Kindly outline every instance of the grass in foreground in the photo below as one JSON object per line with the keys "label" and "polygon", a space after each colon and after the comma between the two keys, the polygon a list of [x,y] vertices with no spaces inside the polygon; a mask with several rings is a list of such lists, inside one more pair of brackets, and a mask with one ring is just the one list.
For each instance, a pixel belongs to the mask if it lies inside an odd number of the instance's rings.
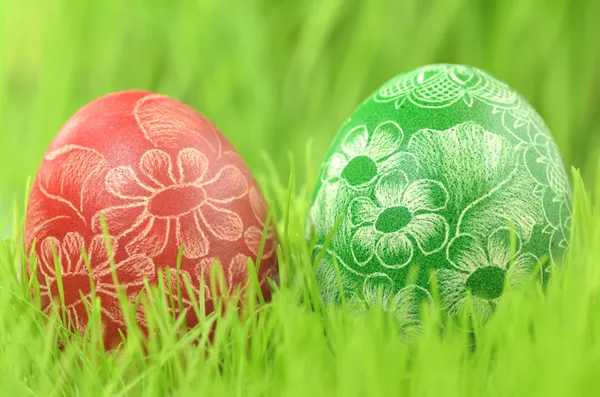
{"label": "grass in foreground", "polygon": [[[78,337],[65,338],[66,331],[56,321],[44,319],[30,297],[26,280],[19,279],[17,269],[24,265],[17,235],[2,242],[0,250],[0,386],[3,395],[195,396],[305,396],[377,396],[381,395],[438,396],[526,395],[531,396],[590,396],[598,390],[600,369],[600,310],[596,306],[600,293],[600,272],[596,263],[600,253],[600,217],[592,212],[592,205],[576,172],[574,230],[568,263],[556,272],[546,289],[535,283],[521,290],[506,292],[488,326],[475,330],[476,349],[472,347],[472,337],[445,320],[438,312],[426,309],[422,314],[422,332],[404,339],[399,325],[389,314],[376,309],[357,317],[349,307],[323,307],[303,233],[304,216],[307,204],[306,191],[292,192],[274,182],[267,191],[278,200],[274,208],[281,209],[279,228],[282,244],[279,250],[281,271],[280,285],[271,302],[263,306],[252,306],[242,313],[227,309],[222,316],[210,315],[197,327],[183,334],[181,320],[168,315],[170,303],[155,289],[150,314],[157,334],[144,349],[139,336],[131,335],[117,352],[107,354],[101,349],[97,307],[91,308],[94,325],[85,340]],[[215,331],[211,343],[207,331],[215,325]],[[63,350],[57,348],[57,340],[66,341]]]}
{"label": "grass in foreground", "polygon": [[[62,123],[82,105],[111,91],[134,88],[158,91],[184,101],[208,116],[232,141],[255,173],[276,169],[286,175],[287,149],[302,148],[309,137],[315,140],[308,164],[318,165],[336,129],[360,101],[391,76],[432,62],[462,63],[480,67],[506,81],[529,99],[550,126],[567,164],[581,167],[597,199],[600,191],[594,178],[600,133],[597,93],[600,59],[599,1],[516,1],[328,0],[164,1],[130,0],[125,10],[122,0],[85,1],[77,0],[0,1],[0,220],[6,215],[14,191],[21,197],[25,177],[34,173],[47,146]],[[75,339],[59,352],[56,341],[64,332],[53,321],[47,322],[31,302],[26,285],[16,277],[23,260],[19,240],[21,220],[15,210],[0,226],[0,345],[0,396],[102,395],[251,396],[373,396],[380,395],[439,396],[594,396],[600,388],[600,310],[596,307],[599,295],[600,220],[580,186],[576,205],[575,240],[567,266],[558,271],[545,291],[535,285],[506,295],[488,326],[477,333],[478,348],[473,351],[465,334],[449,326],[440,334],[440,318],[434,311],[423,314],[423,332],[410,343],[400,340],[398,325],[377,309],[357,318],[346,307],[322,308],[304,241],[303,224],[308,205],[306,188],[291,192],[289,219],[286,215],[289,191],[285,183],[268,185],[269,196],[275,200],[281,238],[281,285],[272,302],[241,320],[232,313],[221,321],[211,346],[202,335],[214,317],[181,339],[163,301],[158,300],[156,322],[164,331],[146,356],[132,337],[118,355],[107,355],[94,344]],[[310,186],[315,169],[297,169],[298,185]],[[256,153],[262,148],[275,157],[267,167]]]}

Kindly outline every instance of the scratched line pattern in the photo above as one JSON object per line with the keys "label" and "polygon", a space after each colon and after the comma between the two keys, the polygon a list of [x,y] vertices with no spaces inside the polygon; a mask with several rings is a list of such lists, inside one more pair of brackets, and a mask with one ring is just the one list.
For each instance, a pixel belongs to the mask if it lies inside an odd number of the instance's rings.
{"label": "scratched line pattern", "polygon": [[[208,311],[212,310],[209,269],[214,261],[221,264],[227,286],[227,293],[239,287],[244,290],[248,275],[247,259],[256,260],[267,213],[266,203],[246,165],[223,135],[204,117],[192,109],[168,97],[141,91],[128,91],[103,97],[81,109],[62,128],[47,151],[33,185],[26,221],[26,245],[37,257],[44,310],[49,312],[51,302],[59,296],[54,256],[59,260],[66,307],[75,329],[83,332],[87,323],[85,305],[90,299],[89,275],[80,255],[82,249],[87,250],[97,291],[102,300],[103,324],[107,343],[115,339],[125,324],[110,273],[109,258],[102,239],[101,216],[106,219],[118,277],[132,303],[140,291],[145,279],[156,284],[158,271],[166,266],[174,273],[179,247],[183,247],[182,274],[189,278],[196,296],[192,298],[184,292],[184,303],[189,309],[193,300],[204,300]],[[270,224],[258,278],[265,295],[269,297],[267,278],[276,275],[275,240],[274,226]],[[200,296],[200,281],[205,278],[204,296]],[[142,327],[145,321],[141,312],[136,315]],[[187,321],[192,325],[198,321],[190,314]]]}

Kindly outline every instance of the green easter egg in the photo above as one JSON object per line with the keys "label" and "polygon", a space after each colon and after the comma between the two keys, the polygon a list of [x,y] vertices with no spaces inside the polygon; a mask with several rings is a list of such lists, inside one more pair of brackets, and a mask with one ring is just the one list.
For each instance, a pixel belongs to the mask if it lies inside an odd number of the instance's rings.
{"label": "green easter egg", "polygon": [[378,304],[409,321],[417,321],[418,303],[431,297],[431,274],[435,275],[443,309],[453,315],[460,313],[470,293],[476,313],[486,318],[491,314],[506,285],[518,286],[538,271],[541,280],[547,279],[550,264],[560,265],[568,249],[568,234],[571,211],[571,193],[569,179],[556,145],[545,123],[527,101],[504,83],[478,69],[460,65],[438,64],[426,66],[393,78],[363,102],[343,125],[331,146],[319,174],[307,223],[308,238],[316,239],[314,255],[318,263],[317,274],[326,303],[340,302],[343,294],[347,301],[367,305]]}

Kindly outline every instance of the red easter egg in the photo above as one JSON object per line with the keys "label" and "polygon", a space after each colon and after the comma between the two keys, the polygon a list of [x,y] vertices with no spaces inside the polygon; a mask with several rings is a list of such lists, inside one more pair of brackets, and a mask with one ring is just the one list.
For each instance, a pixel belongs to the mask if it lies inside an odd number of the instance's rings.
{"label": "red easter egg", "polygon": [[[169,97],[143,91],[125,91],[102,97],[83,107],[64,125],[47,150],[33,184],[27,212],[25,240],[27,252],[33,252],[37,259],[37,271],[44,311],[50,310],[52,300],[59,297],[54,261],[54,252],[60,261],[65,306],[75,328],[82,333],[87,325],[86,301],[90,299],[89,272],[80,253],[85,248],[89,258],[97,296],[101,299],[105,343],[112,345],[120,340],[119,330],[124,332],[125,324],[113,281],[100,221],[102,213],[107,223],[119,282],[132,301],[139,293],[146,278],[151,284],[157,282],[159,271],[168,266],[174,280],[179,249],[183,246],[180,278],[186,273],[192,283],[197,301],[200,291],[200,281],[204,275],[205,304],[208,314],[213,310],[210,288],[210,268],[215,259],[221,262],[228,289],[244,288],[248,277],[247,258],[256,260],[267,213],[265,201],[247,166],[233,147],[211,122],[191,108]],[[271,225],[258,274],[263,294],[270,299],[268,279],[277,273],[275,233]],[[197,321],[190,306],[192,302],[182,281],[183,300],[188,309],[188,325],[193,326]],[[137,318],[141,328],[145,326],[144,316],[138,313]]]}

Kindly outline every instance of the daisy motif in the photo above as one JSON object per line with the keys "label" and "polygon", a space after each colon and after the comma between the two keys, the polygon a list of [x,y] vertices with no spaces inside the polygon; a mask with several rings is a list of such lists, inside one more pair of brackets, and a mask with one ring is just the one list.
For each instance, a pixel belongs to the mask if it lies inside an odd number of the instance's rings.
{"label": "daisy motif", "polygon": [[[48,237],[43,240],[40,247],[39,264],[39,269],[44,279],[40,284],[41,295],[46,304],[43,311],[48,312],[51,307],[53,299],[59,299],[59,292],[54,263],[54,251],[61,267],[61,274],[65,307],[71,322],[76,329],[83,331],[87,322],[82,317],[87,315],[84,300],[88,306],[91,302],[90,275],[80,251],[85,248],[91,266],[96,295],[102,300],[101,310],[103,314],[117,324],[125,325],[116,289],[112,279],[111,266],[111,259],[108,255],[103,236],[98,234],[92,238],[90,245],[86,247],[83,237],[78,232],[69,232],[61,241],[54,237]],[[155,276],[155,269],[153,261],[148,257],[137,254],[115,264],[115,268],[120,285],[124,287],[127,294],[134,295],[130,289],[143,288],[144,279],[152,280]],[[111,236],[111,246],[115,252],[118,248],[118,241]]]}
{"label": "daisy motif", "polygon": [[468,291],[471,293],[474,310],[477,316],[485,321],[491,314],[502,293],[506,280],[513,287],[517,287],[526,281],[538,264],[538,258],[530,253],[521,253],[521,239],[517,236],[514,256],[511,256],[511,235],[508,228],[499,228],[490,235],[487,242],[487,247],[482,246],[475,237],[468,234],[461,234],[455,237],[449,244],[447,248],[447,256],[452,267],[437,270],[436,275],[443,307],[452,315],[457,315],[463,311]]}
{"label": "daisy motif", "polygon": [[[110,193],[131,203],[107,208],[102,212],[106,218],[111,234],[120,237],[127,234],[136,235],[125,248],[129,254],[144,254],[151,257],[159,255],[164,251],[170,236],[173,232],[179,247],[184,246],[183,255],[187,258],[201,258],[209,253],[209,242],[204,232],[206,231],[222,241],[236,241],[243,236],[243,222],[238,214],[221,206],[244,196],[248,193],[248,184],[242,172],[234,165],[224,165],[211,180],[206,178],[209,163],[205,155],[196,149],[186,148],[179,152],[177,158],[177,176],[174,175],[171,157],[164,151],[157,149],[147,151],[141,158],[139,168],[146,182],[142,182],[132,167],[123,166],[112,169],[107,175],[105,181],[106,187]],[[100,231],[99,212],[95,217],[93,226],[96,231]]]}
{"label": "daisy motif", "polygon": [[346,135],[341,145],[342,153],[334,153],[325,164],[322,177],[323,182],[342,180],[351,188],[360,188],[374,181],[378,174],[394,169],[400,168],[408,161],[414,161],[413,156],[408,153],[398,153],[394,154],[399,147],[403,139],[403,132],[399,125],[392,121],[386,121],[376,127],[371,135],[364,124],[354,128]]}
{"label": "daisy motif", "polygon": [[401,171],[395,171],[381,177],[375,188],[376,203],[366,197],[358,197],[351,202],[349,213],[350,222],[358,227],[351,240],[351,250],[356,263],[363,266],[376,256],[383,266],[390,268],[400,268],[409,264],[413,256],[413,240],[421,250],[426,255],[439,251],[447,242],[449,227],[444,217],[433,212],[446,208],[448,200],[448,192],[441,182],[425,179],[420,179],[410,183],[405,173]]}

